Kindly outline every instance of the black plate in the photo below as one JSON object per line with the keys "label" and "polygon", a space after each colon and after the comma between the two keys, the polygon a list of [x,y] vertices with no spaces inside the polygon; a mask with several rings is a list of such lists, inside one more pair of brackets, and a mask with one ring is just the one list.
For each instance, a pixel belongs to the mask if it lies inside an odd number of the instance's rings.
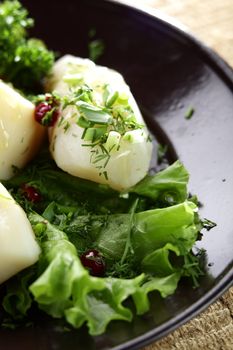
{"label": "black plate", "polygon": [[[217,228],[205,234],[199,246],[206,248],[208,255],[208,273],[202,278],[200,287],[195,291],[185,282],[181,282],[175,295],[164,300],[153,294],[151,312],[140,318],[136,318],[132,324],[116,322],[111,325],[105,335],[93,338],[88,335],[86,329],[64,333],[51,322],[41,322],[36,328],[0,332],[0,348],[4,350],[29,350],[36,349],[40,350],[109,349],[137,349],[163,336],[196,315],[224,292],[231,285],[233,277],[233,211],[232,207],[233,189],[233,75],[231,69],[215,54],[189,35],[176,27],[153,15],[131,7],[113,2],[97,0],[45,0],[36,1],[23,1],[36,21],[36,26],[33,34],[45,40],[49,47],[62,53],[69,53],[87,57],[88,31],[94,27],[99,38],[103,39],[106,48],[103,56],[98,63],[117,69],[124,75],[144,113],[150,129],[161,142],[170,141],[169,155],[171,160],[178,156],[185,164],[191,175],[190,189],[192,193],[196,193],[203,204],[200,214],[217,222]],[[186,111],[191,105],[196,111],[189,121],[184,116]]]}

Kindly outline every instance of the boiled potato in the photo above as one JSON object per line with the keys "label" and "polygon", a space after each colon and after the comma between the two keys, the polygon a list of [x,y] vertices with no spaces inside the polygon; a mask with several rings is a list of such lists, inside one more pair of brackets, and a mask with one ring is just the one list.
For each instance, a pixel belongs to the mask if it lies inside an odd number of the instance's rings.
{"label": "boiled potato", "polygon": [[14,173],[14,168],[22,168],[35,154],[43,138],[45,131],[44,127],[37,123],[34,118],[34,105],[11,87],[0,80],[0,180],[5,180],[11,178]]}
{"label": "boiled potato", "polygon": [[[67,55],[63,57],[55,63],[52,76],[47,84],[47,88],[51,91],[55,91],[63,96],[70,96],[74,90],[81,86],[85,86],[91,88],[94,105],[104,107],[104,92],[107,86],[110,91],[117,92],[121,99],[127,101],[127,105],[131,108],[137,123],[144,127],[132,130],[126,130],[125,134],[112,130],[108,130],[108,136],[104,148],[110,154],[107,154],[100,146],[88,147],[89,141],[83,138],[84,129],[76,123],[81,114],[75,106],[69,106],[61,110],[60,118],[54,127],[50,129],[50,150],[53,157],[58,166],[63,170],[73,175],[99,183],[108,184],[113,188],[122,191],[134,185],[138,182],[145,176],[149,169],[152,151],[152,144],[149,139],[148,132],[139,109],[129,88],[121,75],[117,72],[106,67],[98,66],[89,60]],[[97,129],[101,125],[96,125]]]}
{"label": "boiled potato", "polygon": [[23,210],[14,200],[4,186],[0,182],[0,283],[5,281],[25,268],[35,263],[38,259],[40,253],[40,249],[37,243],[31,226]]}

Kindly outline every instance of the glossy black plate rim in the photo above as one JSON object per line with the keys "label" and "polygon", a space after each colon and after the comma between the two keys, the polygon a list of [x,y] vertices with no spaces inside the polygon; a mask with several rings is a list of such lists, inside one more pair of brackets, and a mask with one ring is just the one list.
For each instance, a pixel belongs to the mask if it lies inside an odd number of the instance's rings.
{"label": "glossy black plate rim", "polygon": [[116,347],[112,348],[112,350],[124,350],[129,349],[134,350],[139,349],[156,341],[167,335],[201,313],[203,311],[216,300],[220,297],[232,286],[233,274],[233,267],[221,280],[220,282],[201,298],[195,303],[180,314],[153,330],[145,333],[141,336],[137,337],[130,341],[124,343]]}
{"label": "glossy black plate rim", "polygon": [[108,3],[112,3],[116,5],[121,6],[133,11],[139,15],[147,16],[148,20],[152,21],[155,20],[168,28],[182,37],[193,47],[199,52],[203,58],[205,58],[206,62],[210,63],[215,70],[225,82],[233,92],[233,68],[221,57],[212,49],[192,34],[185,25],[184,25],[177,20],[165,14],[160,11],[147,6],[137,5],[139,4],[132,5],[128,3],[123,0],[103,0],[103,2]]}
{"label": "glossy black plate rim", "polygon": [[[139,349],[163,337],[173,331],[199,314],[220,297],[233,285],[233,266],[217,283],[217,284],[194,304],[170,320],[152,330],[140,336],[113,348],[112,350]],[[138,5],[133,5],[123,2],[123,0],[104,0],[104,2],[113,3],[118,6],[121,6],[127,8],[141,15],[147,16],[148,20],[152,21],[155,20],[159,22],[182,37],[192,45],[197,52],[214,68],[216,73],[222,78],[232,92],[233,90],[233,70],[219,55],[185,29],[186,28],[167,16],[151,8]]]}

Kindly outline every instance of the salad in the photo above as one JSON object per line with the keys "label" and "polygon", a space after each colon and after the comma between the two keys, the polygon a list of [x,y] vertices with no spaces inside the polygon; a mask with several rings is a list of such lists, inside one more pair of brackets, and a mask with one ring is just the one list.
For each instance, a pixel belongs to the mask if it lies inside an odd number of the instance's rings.
{"label": "salad", "polygon": [[86,324],[91,335],[102,334],[112,320],[132,321],[134,310],[140,316],[150,309],[149,294],[156,291],[164,298],[174,293],[181,279],[188,278],[197,288],[199,276],[203,274],[200,264],[200,253],[194,254],[193,249],[196,241],[201,239],[201,229],[211,229],[215,224],[199,217],[197,197],[189,195],[187,187],[190,175],[179,160],[160,171],[151,174],[152,140],[139,109],[129,88],[120,74],[106,67],[98,66],[92,60],[67,55],[55,61],[53,52],[48,51],[44,43],[37,39],[28,37],[27,30],[33,25],[33,21],[18,1],[6,1],[0,4],[0,106],[0,249],[1,327],[11,327],[24,326],[33,321],[33,310],[39,310],[56,319],[63,319],[67,325],[78,328]]}

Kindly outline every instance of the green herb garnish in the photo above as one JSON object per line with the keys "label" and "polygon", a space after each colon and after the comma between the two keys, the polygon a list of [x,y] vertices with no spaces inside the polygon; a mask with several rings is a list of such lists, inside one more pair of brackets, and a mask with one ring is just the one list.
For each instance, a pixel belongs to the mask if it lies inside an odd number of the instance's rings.
{"label": "green herb garnish", "polygon": [[168,145],[166,145],[158,144],[157,155],[159,164],[160,163],[164,160],[164,159],[167,153],[168,149]]}
{"label": "green herb garnish", "polygon": [[195,111],[196,110],[192,107],[191,107],[186,111],[185,115],[185,119],[191,119]]}
{"label": "green herb garnish", "polygon": [[16,0],[12,1],[5,1],[0,4],[0,75],[5,81],[9,81],[17,88],[31,93],[41,88],[41,81],[44,76],[48,74],[54,62],[54,54],[46,49],[45,44],[40,40],[27,38],[28,33],[26,32],[33,26],[34,22],[30,17],[29,19],[27,10]]}
{"label": "green herb garnish", "polygon": [[208,231],[215,227],[216,226],[218,225],[214,222],[208,219],[204,218],[201,222],[203,227],[204,228]]}
{"label": "green herb garnish", "polygon": [[96,62],[100,56],[101,57],[103,55],[105,47],[104,42],[100,39],[95,39],[97,40],[92,40],[88,45],[89,53],[89,57],[92,61]]}
{"label": "green herb garnish", "polygon": [[[26,210],[42,251],[39,263],[13,278],[7,285],[3,306],[7,314],[3,326],[10,327],[30,321],[28,314],[33,299],[40,309],[52,316],[65,319],[69,324],[77,328],[86,323],[91,334],[96,335],[103,333],[112,319],[132,320],[132,310],[123,304],[124,300],[131,296],[135,305],[137,314],[144,314],[149,308],[148,293],[156,290],[164,297],[173,294],[180,279],[186,277],[193,281],[193,285],[197,288],[199,276],[204,273],[199,263],[199,255],[195,256],[191,250],[199,235],[200,228],[211,224],[209,220],[200,221],[196,205],[187,200],[188,194],[187,189],[188,173],[181,163],[177,162],[155,175],[146,177],[142,182],[130,189],[128,194],[123,196],[107,187],[74,177],[59,170],[45,152],[21,173],[4,183],[11,191],[15,198]],[[104,277],[92,277],[80,262],[79,256],[89,249],[96,249],[101,252],[106,262],[107,269]],[[37,187],[44,199],[38,207],[32,207],[23,199],[20,189],[25,182]],[[175,202],[172,206],[164,201],[164,192],[171,193]],[[108,152],[103,149],[103,153],[108,160]],[[101,176],[107,176],[103,168]]]}

